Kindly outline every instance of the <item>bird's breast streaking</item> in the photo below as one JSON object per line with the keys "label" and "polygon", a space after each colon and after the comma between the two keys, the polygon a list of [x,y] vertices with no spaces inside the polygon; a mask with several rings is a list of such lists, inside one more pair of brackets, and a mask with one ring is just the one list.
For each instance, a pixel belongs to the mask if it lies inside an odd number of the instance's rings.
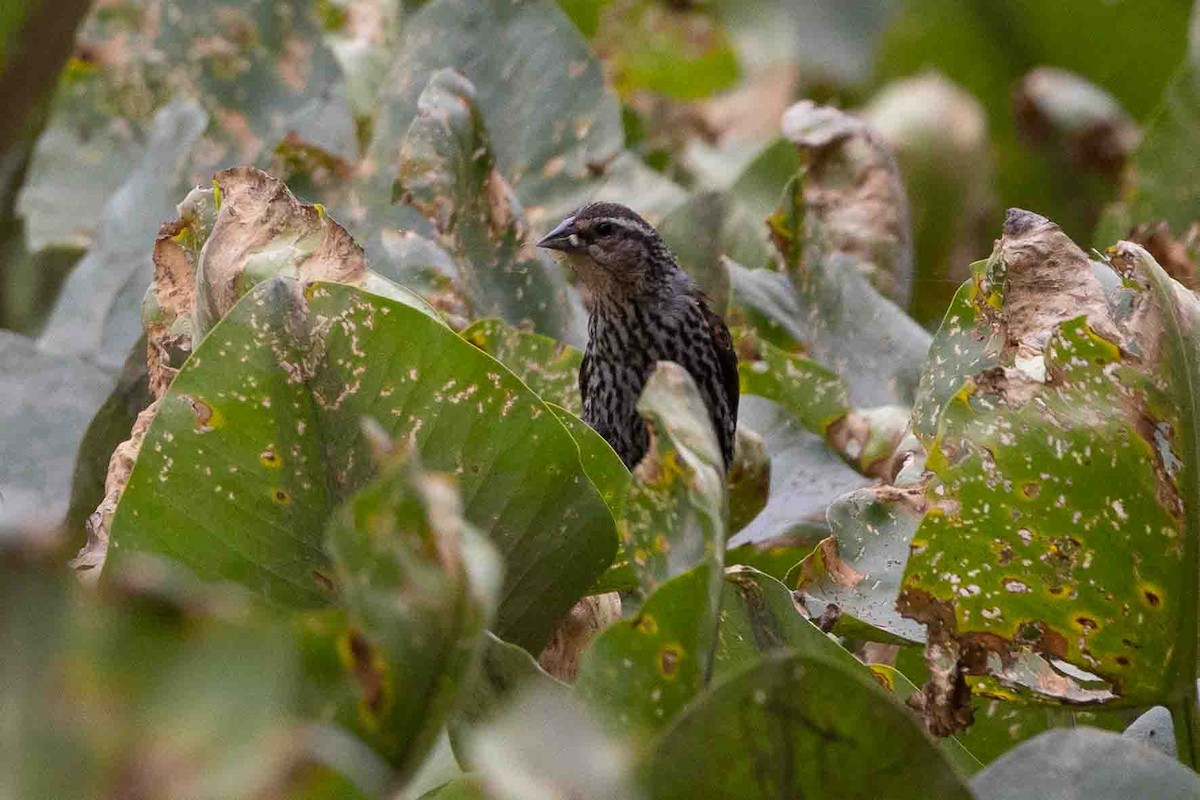
{"label": "bird's breast streaking", "polygon": [[710,413],[726,465],[732,461],[739,393],[736,356],[727,327],[688,275],[681,268],[654,228],[630,209],[614,203],[592,203],[565,219],[540,241],[539,245],[564,252],[591,294],[588,341],[579,377],[584,420],[602,435],[630,469],[640,461],[649,447],[649,433],[635,406],[658,361],[667,359],[684,367],[695,381]]}

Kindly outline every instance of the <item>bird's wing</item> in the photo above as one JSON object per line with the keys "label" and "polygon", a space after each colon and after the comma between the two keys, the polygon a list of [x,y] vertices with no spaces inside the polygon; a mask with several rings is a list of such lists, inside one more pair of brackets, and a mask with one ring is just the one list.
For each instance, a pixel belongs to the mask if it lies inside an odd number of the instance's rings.
{"label": "bird's wing", "polygon": [[721,370],[722,386],[726,396],[731,414],[736,418],[740,397],[737,355],[728,328],[720,315],[713,311],[706,297],[702,297],[702,304],[705,314],[706,321],[713,334],[714,345]]}

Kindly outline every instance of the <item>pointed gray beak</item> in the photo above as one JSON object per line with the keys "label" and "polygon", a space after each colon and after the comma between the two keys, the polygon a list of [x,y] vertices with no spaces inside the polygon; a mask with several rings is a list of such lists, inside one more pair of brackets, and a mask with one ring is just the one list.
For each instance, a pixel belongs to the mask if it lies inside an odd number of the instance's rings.
{"label": "pointed gray beak", "polygon": [[552,249],[564,252],[575,252],[582,249],[582,243],[574,228],[575,216],[568,216],[553,229],[537,242],[537,247]]}

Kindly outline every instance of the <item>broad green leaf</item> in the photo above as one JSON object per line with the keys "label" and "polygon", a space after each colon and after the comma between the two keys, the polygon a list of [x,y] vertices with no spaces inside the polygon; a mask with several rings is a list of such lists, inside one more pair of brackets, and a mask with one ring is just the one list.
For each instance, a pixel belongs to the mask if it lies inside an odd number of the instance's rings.
{"label": "broad green leaf", "polygon": [[827,436],[831,425],[850,412],[848,392],[843,380],[827,368],[808,358],[783,351],[769,342],[755,337],[743,342],[741,348],[753,350],[754,358],[739,361],[739,380],[742,393],[758,395],[777,402],[793,414],[806,429],[823,437]]}
{"label": "broad green leaf", "polygon": [[640,763],[639,774],[650,796],[658,800],[698,797],[751,799],[784,797],[873,798],[970,798],[970,793],[949,763],[902,706],[871,678],[861,676],[841,663],[819,656],[779,653],[727,678],[686,709],[660,737]]}
{"label": "broad green leaf", "polygon": [[1122,800],[1133,797],[1151,797],[1166,800],[1189,800],[1200,794],[1200,776],[1168,757],[1113,733],[1087,728],[1048,732],[1021,745],[990,765],[972,780],[972,789],[978,800],[1015,800],[1036,796],[1060,798],[1064,800]]}
{"label": "broad green leaf", "polygon": [[730,546],[734,548],[747,543],[767,541],[784,536],[795,536],[813,545],[830,534],[825,517],[827,506],[841,495],[872,482],[847,464],[818,436],[802,428],[791,414],[775,403],[753,395],[742,397],[739,409],[739,423],[761,435],[771,462],[771,479],[767,505],[757,517],[730,540]]}
{"label": "broad green leaf", "polygon": [[[1031,213],[1012,210],[991,260],[961,292],[931,351],[931,379],[922,385],[929,404],[914,414],[933,476],[925,491],[927,507],[914,536],[902,584],[899,606],[905,615],[930,625],[930,652],[944,669],[970,671],[982,692],[1022,700],[1029,692],[1059,700],[1137,705],[1186,703],[1195,694],[1198,491],[1195,474],[1196,301],[1135,245],[1121,244],[1110,267],[1093,264],[1055,225]],[[973,350],[954,348],[969,338],[983,345]],[[956,362],[940,356],[948,351],[961,356]]]}
{"label": "broad green leaf", "polygon": [[335,642],[346,680],[358,686],[357,703],[339,708],[338,720],[357,732],[394,765],[401,780],[413,774],[434,740],[487,643],[483,632],[494,614],[501,577],[500,559],[494,547],[462,518],[454,482],[446,476],[424,473],[412,463],[386,466],[380,478],[358,493],[331,518],[327,543],[333,559],[340,596],[348,612],[349,626]]}
{"label": "broad green leaf", "polygon": [[584,655],[575,689],[614,735],[620,735],[636,746],[642,746],[673,718],[675,714],[700,693],[711,677],[719,621],[715,610],[709,612],[713,565],[701,564],[661,584],[647,599],[635,617],[614,623],[598,635]]}
{"label": "broad green leaf", "polygon": [[630,473],[610,446],[598,433],[579,418],[581,403],[578,387],[578,373],[582,355],[579,350],[545,336],[510,326],[498,319],[483,319],[472,324],[461,332],[462,337],[506,366],[555,411],[560,421],[572,435],[580,449],[580,457],[584,470],[615,514],[630,480]]}
{"label": "broad green leaf", "polygon": [[462,337],[503,364],[522,379],[539,397],[564,409],[577,417],[582,411],[578,385],[578,376],[582,355],[580,351],[546,336],[512,327],[497,319],[480,319],[461,332]]}
{"label": "broad green leaf", "polygon": [[513,324],[527,322],[541,332],[564,339],[582,311],[571,305],[562,271],[545,252],[533,249],[521,204],[496,166],[494,151],[478,106],[474,86],[460,74],[448,69],[435,72],[418,101],[418,114],[409,128],[399,157],[394,196],[426,217],[438,233],[440,243],[454,259],[459,284],[473,316],[501,316]]}
{"label": "broad green leaf", "polygon": [[334,503],[363,486],[374,471],[358,423],[363,416],[375,418],[394,439],[413,442],[425,467],[458,475],[465,517],[497,544],[508,566],[496,633],[529,649],[538,650],[559,620],[611,561],[615,547],[611,514],[581,468],[577,446],[553,413],[512,374],[421,310],[355,288],[324,283],[301,285],[277,278],[249,292],[200,344],[174,381],[151,428],[112,525],[114,554],[143,549],[170,553],[203,577],[242,583],[274,604],[311,609],[329,602],[329,564],[318,544]]}
{"label": "broad green leaf", "polygon": [[556,414],[559,420],[575,440],[583,469],[614,515],[619,512],[620,506],[631,480],[630,472],[606,440],[577,416],[547,401],[547,406]]}
{"label": "broad green leaf", "polygon": [[821,616],[833,605],[837,613],[833,630],[840,635],[880,642],[924,642],[923,626],[901,617],[895,606],[912,536],[921,520],[922,492],[883,487],[859,489],[838,499],[828,508],[827,515],[832,535],[801,562],[787,581],[803,592],[810,615]]}
{"label": "broad green leaf", "polygon": [[652,449],[636,470],[617,521],[624,551],[633,564],[643,596],[648,596],[664,581],[705,562],[712,567],[708,574],[710,600],[705,613],[714,618],[719,600],[720,572],[723,566],[727,513],[723,461],[707,409],[691,376],[682,368],[670,362],[660,362],[644,388],[637,407],[651,430]]}
{"label": "broad green leaf", "polygon": [[112,388],[112,379],[99,369],[73,357],[47,353],[32,340],[10,331],[0,331],[0,449],[5,455],[0,461],[0,528],[52,530],[62,524],[68,510],[76,455],[91,419]]}
{"label": "broad green leaf", "polygon": [[715,660],[715,676],[717,680],[751,666],[762,657],[786,651],[808,656],[820,656],[847,667],[865,671],[866,667],[802,615],[790,590],[776,579],[751,567],[734,566],[726,569],[720,633]]}
{"label": "broad green leaf", "polygon": [[209,120],[199,106],[183,99],[164,107],[154,118],[147,143],[137,163],[123,170],[124,181],[104,202],[95,244],[71,272],[39,340],[45,349],[82,358],[112,372],[119,370],[129,350],[140,336],[140,306],[152,274],[151,246],[162,220],[170,216],[181,182],[185,180],[187,160]]}

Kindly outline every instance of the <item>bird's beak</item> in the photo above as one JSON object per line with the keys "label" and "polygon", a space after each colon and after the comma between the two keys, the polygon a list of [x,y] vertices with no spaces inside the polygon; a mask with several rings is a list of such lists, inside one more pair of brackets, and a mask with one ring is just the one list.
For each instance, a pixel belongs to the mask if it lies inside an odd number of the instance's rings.
{"label": "bird's beak", "polygon": [[551,249],[569,253],[578,251],[582,249],[582,243],[580,238],[577,234],[574,226],[575,216],[568,216],[553,229],[537,242],[537,247]]}

